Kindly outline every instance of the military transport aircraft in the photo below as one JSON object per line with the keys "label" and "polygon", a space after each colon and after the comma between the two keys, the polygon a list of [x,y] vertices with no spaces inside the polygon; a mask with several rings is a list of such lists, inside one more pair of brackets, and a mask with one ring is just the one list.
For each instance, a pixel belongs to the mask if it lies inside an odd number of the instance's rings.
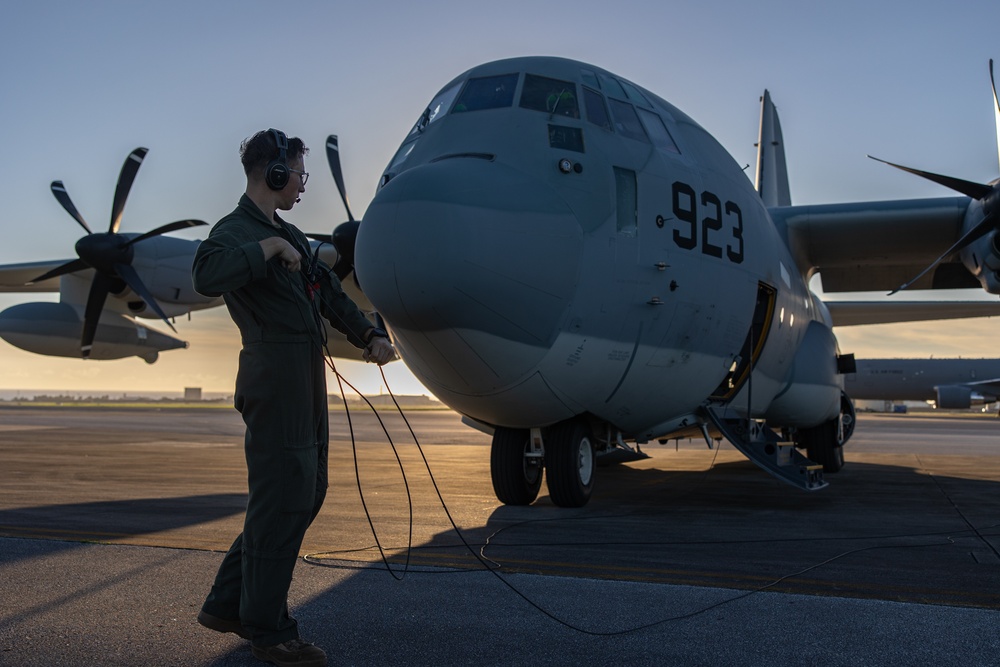
{"label": "military transport aircraft", "polygon": [[148,151],[138,147],[125,159],[116,188],[108,232],[93,232],[75,206],[61,180],[52,182],[51,191],[62,206],[87,233],[76,242],[77,259],[23,263],[0,267],[0,292],[60,292],[60,302],[24,303],[13,306],[0,313],[0,337],[19,348],[46,355],[106,359],[138,356],[150,363],[155,362],[160,351],[187,347],[185,342],[138,324],[134,317],[158,317],[176,332],[169,318],[195,310],[218,305],[221,301],[195,293],[190,280],[191,262],[198,242],[162,236],[168,232],[206,224],[199,220],[183,220],[167,224],[142,234],[121,234],[119,229],[126,200],[138,170]]}
{"label": "military transport aircraft", "polygon": [[[826,486],[822,473],[838,471],[853,422],[853,406],[843,391],[843,374],[853,370],[852,357],[841,354],[832,329],[834,311],[809,291],[808,280],[819,271],[825,292],[887,290],[904,287],[944,289],[982,285],[989,293],[1000,294],[1000,188],[907,169],[963,193],[947,198],[791,207],[778,115],[764,93],[756,188],[722,146],[690,117],[651,92],[602,68],[561,58],[529,57],[487,63],[459,75],[434,96],[385,169],[378,190],[357,231],[355,254],[358,281],[390,329],[398,353],[417,378],[441,400],[493,434],[491,462],[493,487],[502,503],[529,504],[538,496],[544,470],[551,501],[560,506],[581,506],[590,499],[595,477],[595,456],[686,433],[720,434],[766,471],[808,491]],[[838,304],[839,317],[857,324],[939,317],[936,305],[904,304],[894,310],[892,301],[878,307]]]}
{"label": "military transport aircraft", "polygon": [[989,403],[1000,400],[1000,359],[874,359],[856,360],[856,373],[845,376],[845,389],[851,398],[857,400],[876,400],[899,401],[907,400],[934,401],[937,408],[954,410],[967,409],[974,403]]}

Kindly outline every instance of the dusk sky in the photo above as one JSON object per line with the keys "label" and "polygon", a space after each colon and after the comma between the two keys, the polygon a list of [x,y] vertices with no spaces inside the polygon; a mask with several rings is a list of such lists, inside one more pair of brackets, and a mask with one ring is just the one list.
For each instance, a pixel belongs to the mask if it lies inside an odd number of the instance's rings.
{"label": "dusk sky", "polygon": [[[312,175],[302,202],[286,217],[305,231],[327,232],[347,218],[323,156],[325,136],[338,133],[352,211],[360,218],[374,194],[378,177],[404,136],[435,93],[454,76],[482,62],[521,55],[555,55],[589,62],[619,74],[670,101],[715,135],[741,165],[754,163],[760,95],[768,88],[781,116],[794,204],[951,196],[951,191],[867,159],[866,155],[984,183],[998,177],[997,138],[987,66],[989,58],[1000,59],[1000,4],[996,0],[808,3],[772,0],[745,2],[525,1],[341,2],[55,2],[7,3],[0,29],[0,111],[4,129],[0,193],[5,202],[0,264],[76,257],[72,248],[82,231],[50,194],[49,182],[63,180],[77,207],[93,228],[106,229],[117,175],[127,154],[138,145],[150,148],[125,207],[121,232],[142,232],[184,217],[214,222],[234,207],[246,184],[236,153],[242,139],[271,125],[301,138],[313,149],[305,164]],[[191,349],[163,353],[153,366],[136,358],[99,362],[37,356],[0,341],[0,390],[180,391],[185,386],[232,391],[240,339],[223,308],[179,318],[176,327]],[[839,329],[841,348],[860,356],[1000,356],[994,350],[1000,319]],[[340,363],[342,373],[365,391],[378,393],[381,380],[373,366]],[[396,393],[426,393],[399,362],[385,368]],[[57,300],[58,295],[1,294],[0,310],[22,301]],[[948,298],[996,298],[969,291]],[[206,228],[176,235],[201,239]]]}

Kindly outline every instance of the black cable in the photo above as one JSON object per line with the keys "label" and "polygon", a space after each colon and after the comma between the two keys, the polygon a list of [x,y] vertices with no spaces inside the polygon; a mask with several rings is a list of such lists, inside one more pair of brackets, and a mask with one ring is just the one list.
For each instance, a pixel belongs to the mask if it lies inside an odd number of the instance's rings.
{"label": "black cable", "polygon": [[[318,346],[323,357],[325,366],[332,370],[338,381],[338,387],[343,402],[351,440],[356,481],[360,499],[373,536],[387,570],[394,579],[402,580],[408,571],[412,544],[413,524],[413,508],[412,499],[404,467],[394,443],[384,423],[371,402],[341,376],[333,362],[333,356],[329,349],[325,326],[319,312],[318,302],[322,299],[322,291],[318,287],[320,279],[312,274],[319,264],[318,255],[322,241],[315,250],[313,258],[306,274],[300,271],[306,293],[310,299],[313,322],[319,333],[320,338]],[[380,424],[396,457],[406,491],[409,508],[409,525],[407,555],[402,574],[398,575],[391,566],[383,548],[365,499],[360,477],[356,440],[349,406],[341,381],[349,385],[367,404],[372,410]],[[293,293],[293,300],[308,333],[310,327],[294,294],[296,288],[287,269],[284,274]],[[287,228],[282,228],[290,237],[295,238]],[[336,311],[328,305],[328,311],[336,315]],[[331,272],[327,271],[322,279],[327,278]],[[345,327],[350,328],[342,321]]]}
{"label": "black cable", "polygon": [[[502,564],[486,556],[485,550],[491,545],[492,540],[506,530],[532,523],[552,522],[566,520],[570,521],[597,518],[616,518],[633,516],[637,513],[631,512],[630,513],[598,516],[588,515],[580,515],[569,517],[554,517],[542,519],[531,519],[500,527],[488,536],[479,551],[481,555],[500,569]],[[697,484],[702,484],[707,476],[715,467],[720,448],[716,446],[713,450],[712,460],[707,468],[703,471],[697,480]],[[618,546],[641,545],[659,545],[659,543],[630,542],[617,544],[610,542],[587,542],[586,546]],[[561,546],[557,544],[533,543],[524,546]],[[523,546],[509,543],[500,546]],[[568,543],[564,546],[579,546],[579,544]],[[672,543],[664,543],[663,546],[670,546]]]}
{"label": "black cable", "polygon": [[[344,378],[340,375],[332,361],[332,354],[327,359],[327,364],[337,377],[338,385],[344,405],[350,431],[356,482],[362,504],[371,530],[385,567],[396,580],[403,580],[410,568],[410,558],[412,550],[413,520],[413,503],[404,467],[396,447],[381,417],[369,400]],[[397,575],[390,565],[377,533],[374,523],[365,500],[360,477],[360,469],[357,456],[357,447],[350,415],[350,410],[342,384],[346,384],[362,398],[375,415],[385,434],[397,461],[403,480],[406,492],[409,511],[408,541],[405,561],[402,574]]]}

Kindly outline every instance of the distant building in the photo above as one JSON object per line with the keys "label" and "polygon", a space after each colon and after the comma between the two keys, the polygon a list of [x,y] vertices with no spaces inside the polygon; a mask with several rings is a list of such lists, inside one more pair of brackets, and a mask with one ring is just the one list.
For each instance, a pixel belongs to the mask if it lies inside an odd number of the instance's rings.
{"label": "distant building", "polygon": [[184,387],[184,401],[202,401],[202,387]]}

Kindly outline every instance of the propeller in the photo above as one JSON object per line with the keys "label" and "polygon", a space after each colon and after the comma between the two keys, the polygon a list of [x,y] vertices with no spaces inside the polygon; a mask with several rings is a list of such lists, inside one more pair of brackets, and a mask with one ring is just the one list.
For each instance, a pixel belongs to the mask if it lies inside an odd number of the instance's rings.
{"label": "propeller", "polygon": [[116,188],[108,233],[94,233],[73,204],[62,181],[52,181],[50,188],[59,203],[88,234],[77,241],[75,248],[78,258],[70,261],[31,280],[29,284],[90,268],[95,271],[86,303],[81,341],[81,354],[84,359],[89,357],[102,311],[109,292],[121,292],[126,285],[142,299],[172,330],[176,330],[132,265],[135,244],[150,238],[181,229],[208,224],[200,220],[182,220],[167,224],[135,237],[130,238],[118,233],[125,204],[136,175],[148,149],[139,147],[130,153],[123,165]]}
{"label": "propeller", "polygon": [[352,214],[350,209],[340,162],[338,137],[335,135],[329,135],[326,144],[326,152],[329,165],[345,207],[349,221],[353,222],[355,219]]}
{"label": "propeller", "polygon": [[355,220],[350,208],[340,161],[338,136],[334,135],[329,135],[326,142],[326,153],[328,162],[346,211],[349,220],[337,226],[332,235],[308,233],[307,237],[333,245],[337,250],[338,258],[333,268],[334,272],[340,280],[344,280],[354,269],[354,251],[357,234],[360,221]]}
{"label": "propeller", "polygon": [[[1000,179],[990,184],[982,184],[911,168],[869,156],[870,158],[952,189],[973,199],[980,203],[983,216],[981,220],[973,226],[957,241],[915,277],[889,293],[891,295],[906,289],[915,283],[949,256],[961,251],[990,232],[1000,228]],[[998,158],[1000,158],[1000,100],[998,100],[993,71],[993,60],[989,59],[990,79],[993,95],[998,147]]]}
{"label": "propeller", "polygon": [[990,76],[993,94],[995,115],[995,121],[997,134],[998,152],[998,164],[1000,164],[1000,100],[998,100],[993,70],[993,60],[990,58],[989,63]]}

